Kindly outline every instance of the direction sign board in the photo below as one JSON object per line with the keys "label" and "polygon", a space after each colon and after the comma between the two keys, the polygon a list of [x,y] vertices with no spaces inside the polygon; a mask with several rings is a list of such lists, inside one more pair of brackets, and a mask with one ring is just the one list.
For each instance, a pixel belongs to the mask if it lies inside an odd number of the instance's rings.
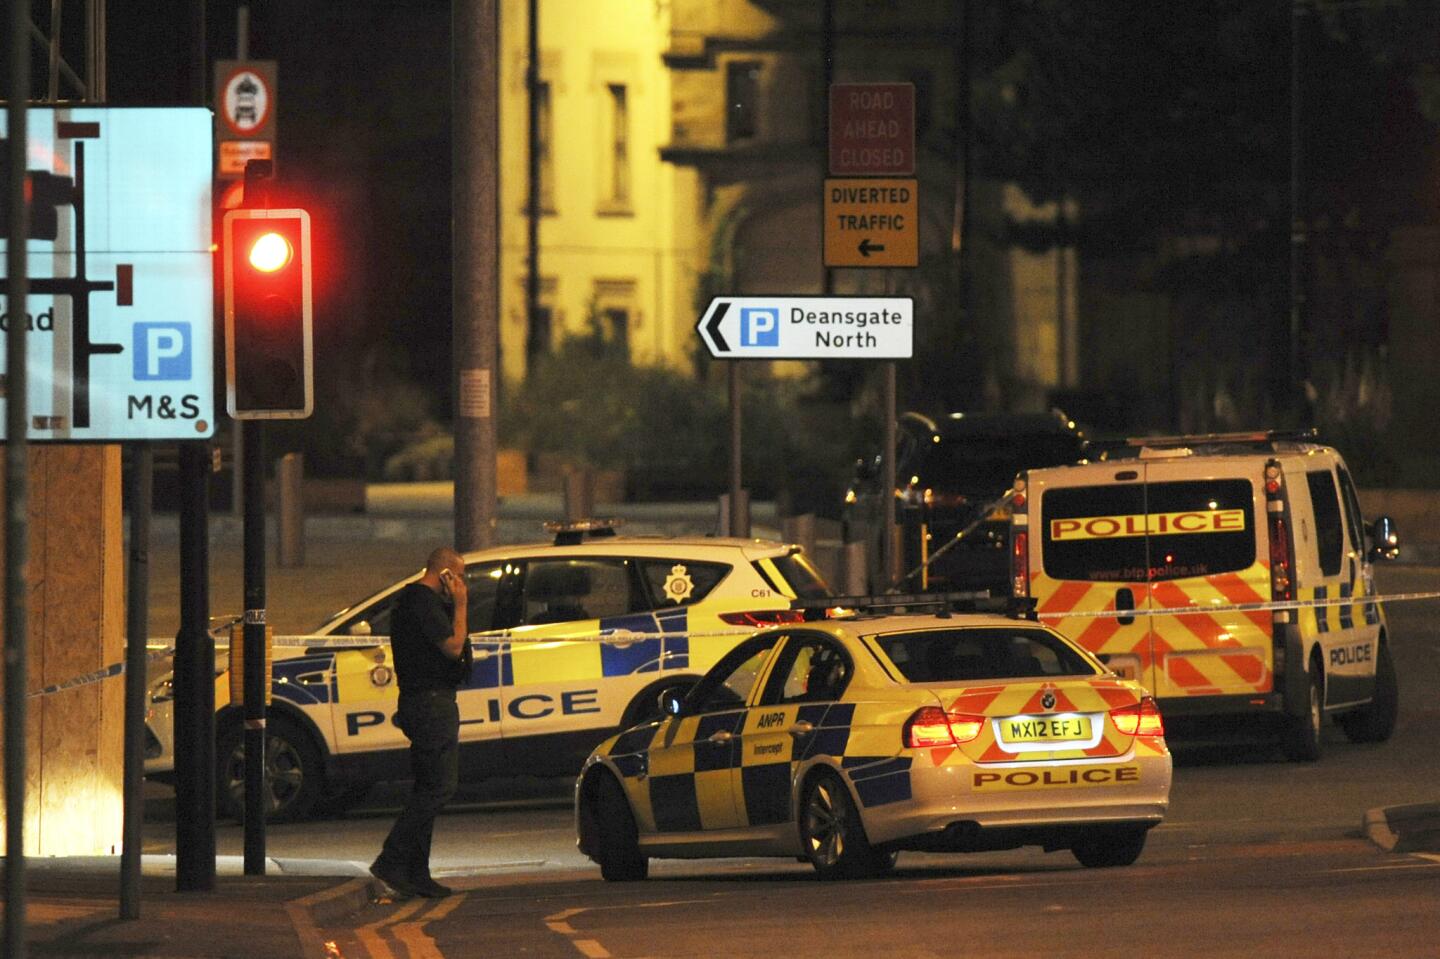
{"label": "direction sign board", "polygon": [[277,64],[274,60],[232,61],[218,61],[215,66],[215,103],[219,112],[216,126],[218,150],[217,175],[221,178],[243,178],[246,163],[252,159],[273,160],[276,136]]}
{"label": "direction sign board", "polygon": [[915,89],[912,83],[835,83],[829,89],[829,169],[832,176],[907,176],[915,173]]}
{"label": "direction sign board", "polygon": [[915,179],[832,179],[825,180],[823,248],[825,267],[915,267],[919,261],[918,185]]}
{"label": "direction sign board", "polygon": [[713,298],[696,328],[712,357],[724,359],[899,359],[913,356],[913,299],[906,297],[853,297],[723,296]]}
{"label": "direction sign board", "polygon": [[[31,236],[27,243],[29,290],[24,317],[6,306],[0,327],[27,322],[29,440],[98,442],[205,438],[214,430],[211,186],[213,118],[207,109],[31,108],[28,112],[27,170],[34,184],[46,183],[45,201],[33,208]],[[0,235],[0,295],[10,290],[3,257],[9,238]],[[0,115],[0,138],[7,121]]]}

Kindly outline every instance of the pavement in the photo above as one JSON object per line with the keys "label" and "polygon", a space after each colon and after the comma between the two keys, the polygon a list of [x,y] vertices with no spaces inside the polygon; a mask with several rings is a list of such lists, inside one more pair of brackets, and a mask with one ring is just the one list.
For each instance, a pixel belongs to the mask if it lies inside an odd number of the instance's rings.
{"label": "pavement", "polygon": [[[244,876],[239,857],[219,856],[213,890],[177,892],[174,856],[143,856],[139,919],[119,919],[119,857],[76,857],[27,860],[26,934],[34,954],[44,956],[180,957],[298,957],[332,959],[341,953],[322,939],[319,929],[341,927],[385,893],[359,863],[318,859],[269,860],[265,877]],[[279,632],[307,630],[332,612],[417,569],[431,545],[452,540],[450,483],[375,485],[367,490],[365,514],[311,517],[307,520],[305,565],[295,568],[278,567],[272,545],[268,574],[270,619]],[[1440,850],[1440,803],[1370,809],[1361,825],[1365,835],[1383,849],[1395,851]],[[156,515],[151,555],[151,636],[172,636],[178,625],[178,525],[173,516]],[[695,504],[617,504],[596,509],[598,515],[618,515],[628,520],[627,532],[694,535],[712,533],[717,520],[714,503]],[[238,517],[218,513],[211,518],[211,610],[217,614],[241,609],[241,555]],[[500,541],[519,542],[541,538],[540,522],[563,515],[559,495],[532,494],[500,503]],[[756,535],[773,536],[779,531],[773,504],[757,504],[753,514]],[[1440,562],[1440,544],[1408,547],[1405,560]]]}

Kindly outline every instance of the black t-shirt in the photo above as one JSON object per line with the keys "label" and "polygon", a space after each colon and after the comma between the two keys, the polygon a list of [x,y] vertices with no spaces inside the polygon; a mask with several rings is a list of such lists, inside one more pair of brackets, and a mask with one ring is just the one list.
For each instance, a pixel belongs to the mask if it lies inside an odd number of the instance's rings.
{"label": "black t-shirt", "polygon": [[467,642],[458,661],[450,659],[440,648],[453,632],[451,604],[423,583],[415,582],[404,587],[398,594],[391,622],[391,643],[398,683],[402,694],[436,690],[452,690],[463,684],[469,677],[473,654]]}

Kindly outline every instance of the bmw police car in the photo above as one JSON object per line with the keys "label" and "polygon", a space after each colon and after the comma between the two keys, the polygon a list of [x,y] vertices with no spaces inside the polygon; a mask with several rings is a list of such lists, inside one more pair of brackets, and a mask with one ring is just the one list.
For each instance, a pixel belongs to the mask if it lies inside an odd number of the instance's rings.
{"label": "bmw police car", "polygon": [[1168,804],[1172,768],[1159,711],[1140,685],[1119,677],[1059,633],[1027,619],[977,615],[865,615],[767,628],[734,649],[682,698],[664,692],[667,716],[626,731],[602,744],[587,762],[575,789],[578,845],[611,881],[644,879],[650,857],[803,856],[824,878],[875,874],[891,867],[899,850],[980,851],[1039,844],[1047,850],[1069,849],[1085,867],[1129,865],[1140,855],[1149,829],[1161,821]]}
{"label": "bmw police car", "polygon": [[[594,522],[560,530],[555,542],[465,553],[469,624],[473,635],[474,665],[469,682],[459,690],[461,781],[500,775],[569,775],[577,771],[592,748],[607,736],[654,714],[660,689],[692,683],[758,625],[800,615],[790,609],[792,599],[828,596],[829,588],[797,546],[754,539],[623,537]],[[272,818],[302,819],[318,807],[338,808],[359,798],[373,782],[409,778],[408,741],[392,720],[399,697],[387,637],[394,598],[418,573],[333,616],[306,639],[276,639],[265,761]],[[238,706],[231,705],[228,676],[217,680],[217,791],[222,810],[238,817],[243,807],[243,740]],[[174,767],[168,753],[146,764],[150,774]],[[152,688],[158,696],[166,691],[163,679]]]}

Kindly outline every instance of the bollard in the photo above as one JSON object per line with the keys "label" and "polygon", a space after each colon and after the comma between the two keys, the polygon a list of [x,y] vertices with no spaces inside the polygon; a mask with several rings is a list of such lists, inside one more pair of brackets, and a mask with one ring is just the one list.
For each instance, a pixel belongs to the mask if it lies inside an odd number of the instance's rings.
{"label": "bollard", "polygon": [[866,544],[862,541],[857,541],[843,544],[841,593],[847,596],[865,595],[867,591],[867,555]]}
{"label": "bollard", "polygon": [[571,468],[563,477],[564,521],[571,522],[594,518],[595,474],[593,469],[586,467]]}
{"label": "bollard", "polygon": [[729,494],[721,494],[719,498],[717,524],[718,535],[742,538],[750,538],[751,530],[748,490],[741,489],[740,493],[739,508],[732,520]]}
{"label": "bollard", "polygon": [[816,517],[811,513],[798,515],[782,519],[782,537],[785,542],[799,545],[812,562],[817,560],[817,540]]}
{"label": "bollard", "polygon": [[276,476],[279,509],[278,514],[279,549],[278,564],[281,568],[298,568],[304,564],[303,454],[293,452],[286,454],[277,461]]}

